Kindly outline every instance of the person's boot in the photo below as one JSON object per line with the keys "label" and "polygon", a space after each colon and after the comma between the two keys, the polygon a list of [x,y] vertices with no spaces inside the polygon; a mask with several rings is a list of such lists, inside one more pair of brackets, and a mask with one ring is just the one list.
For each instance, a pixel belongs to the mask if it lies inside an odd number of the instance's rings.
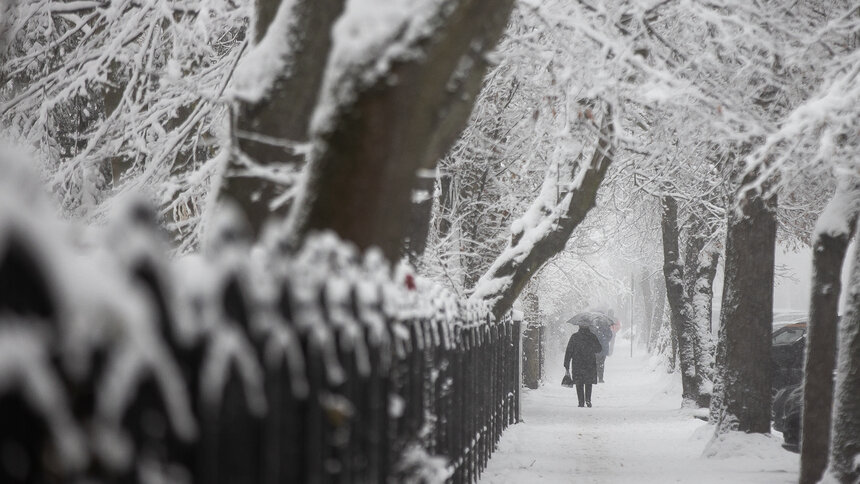
{"label": "person's boot", "polygon": [[591,401],[586,401],[586,405],[589,409],[590,407],[591,409],[592,405]]}
{"label": "person's boot", "polygon": [[583,407],[585,406],[583,402],[581,400],[578,405],[578,407],[582,408]]}

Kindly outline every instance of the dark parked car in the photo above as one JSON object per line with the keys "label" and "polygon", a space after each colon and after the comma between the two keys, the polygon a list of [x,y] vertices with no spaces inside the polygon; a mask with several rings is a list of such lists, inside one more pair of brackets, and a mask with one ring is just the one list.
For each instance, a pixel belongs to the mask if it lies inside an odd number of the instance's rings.
{"label": "dark parked car", "polygon": [[801,383],[803,376],[803,367],[806,338],[806,322],[798,322],[781,326],[773,332],[772,341],[772,386],[775,391],[797,383]]}
{"label": "dark parked car", "polygon": [[772,347],[772,388],[775,394],[773,402],[773,425],[775,429],[782,432],[786,447],[796,451],[799,445],[801,415],[803,402],[802,391],[804,353],[806,340],[806,322],[796,322],[789,324],[782,325],[773,332]]}
{"label": "dark parked car", "polygon": [[801,416],[803,405],[803,389],[802,384],[798,383],[778,390],[773,401],[773,428],[783,433],[785,445],[789,450],[798,451],[800,434]]}

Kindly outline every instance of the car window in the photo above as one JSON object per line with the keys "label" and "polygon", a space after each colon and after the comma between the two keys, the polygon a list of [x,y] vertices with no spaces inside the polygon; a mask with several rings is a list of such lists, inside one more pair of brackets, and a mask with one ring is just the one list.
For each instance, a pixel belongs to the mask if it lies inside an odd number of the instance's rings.
{"label": "car window", "polygon": [[805,330],[802,328],[784,328],[779,331],[773,335],[773,345],[781,345],[794,343],[803,337]]}

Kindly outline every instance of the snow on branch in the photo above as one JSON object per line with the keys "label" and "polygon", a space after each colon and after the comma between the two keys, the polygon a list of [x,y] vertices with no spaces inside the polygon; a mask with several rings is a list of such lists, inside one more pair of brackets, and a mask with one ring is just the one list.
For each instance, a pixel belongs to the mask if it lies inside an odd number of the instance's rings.
{"label": "snow on branch", "polygon": [[178,237],[189,245],[196,243],[204,196],[212,180],[211,163],[227,138],[223,128],[226,90],[243,46],[250,3],[226,0],[178,2],[167,0],[147,2],[112,2],[44,0],[3,3],[1,15],[8,28],[0,36],[3,49],[0,70],[0,127],[10,139],[31,148],[36,161],[66,216],[92,221],[104,221],[116,196],[143,189],[152,192]]}
{"label": "snow on branch", "polygon": [[296,7],[299,2],[295,0],[281,0],[274,18],[268,26],[262,39],[251,47],[238,64],[234,78],[233,96],[247,103],[256,103],[262,100],[275,88],[275,84],[279,77],[289,76],[291,72],[293,51],[298,41],[296,37],[300,35]]}
{"label": "snow on branch", "polygon": [[836,192],[819,217],[815,226],[815,235],[827,235],[831,237],[837,237],[844,236],[849,238],[852,234],[852,219],[856,220],[860,209],[860,177],[856,174],[847,173],[840,179]]}
{"label": "snow on branch", "polygon": [[335,25],[332,33],[333,43],[327,67],[319,105],[312,120],[312,131],[324,131],[330,129],[338,110],[353,103],[360,89],[373,85],[386,76],[396,62],[419,58],[424,55],[419,45],[422,40],[432,37],[444,20],[444,16],[457,0],[394,0],[380,3],[373,0],[348,0],[344,12]]}
{"label": "snow on branch", "polygon": [[856,106],[860,105],[860,52],[856,51],[825,76],[828,80],[817,93],[802,102],[786,115],[776,130],[769,134],[763,143],[746,160],[746,173],[751,173],[763,166],[767,168],[756,177],[755,186],[760,186],[768,179],[772,179],[774,174],[786,170],[786,166],[796,157],[801,156],[808,159],[803,163],[812,164],[823,162],[833,164],[835,170],[857,171],[860,167],[855,158],[850,156],[842,156],[837,152],[857,148],[856,134],[860,126],[860,118]]}

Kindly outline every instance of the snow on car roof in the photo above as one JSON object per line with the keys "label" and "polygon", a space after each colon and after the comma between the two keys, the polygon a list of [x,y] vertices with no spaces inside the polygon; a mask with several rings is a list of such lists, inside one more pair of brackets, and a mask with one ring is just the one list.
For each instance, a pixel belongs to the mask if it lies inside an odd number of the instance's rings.
{"label": "snow on car roof", "polygon": [[800,311],[774,311],[773,318],[773,324],[785,323],[798,322],[807,318],[807,313]]}

